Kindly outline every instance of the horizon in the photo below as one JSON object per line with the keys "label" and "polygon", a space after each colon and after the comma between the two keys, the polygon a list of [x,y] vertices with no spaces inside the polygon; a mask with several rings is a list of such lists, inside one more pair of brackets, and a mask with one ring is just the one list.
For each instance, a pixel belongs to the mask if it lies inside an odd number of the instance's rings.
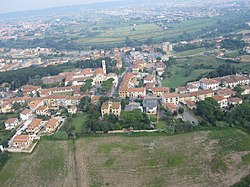
{"label": "horizon", "polygon": [[110,2],[118,1],[120,0],[55,0],[51,1],[47,0],[39,1],[39,2],[32,0],[26,0],[22,1],[18,0],[10,0],[12,1],[8,1],[1,4],[0,9],[0,14],[5,14],[19,12],[32,11],[46,9],[52,8],[69,6],[82,5]]}

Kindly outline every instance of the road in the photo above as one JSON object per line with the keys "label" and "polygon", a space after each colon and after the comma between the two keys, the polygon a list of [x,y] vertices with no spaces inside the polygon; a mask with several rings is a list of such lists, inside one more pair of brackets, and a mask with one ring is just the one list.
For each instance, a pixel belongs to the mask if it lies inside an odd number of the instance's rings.
{"label": "road", "polygon": [[116,96],[114,95],[118,94],[118,90],[119,90],[121,83],[122,85],[123,78],[125,74],[132,71],[132,61],[128,58],[130,57],[127,57],[124,53],[123,56],[125,58],[125,62],[127,65],[126,69],[118,78],[118,83],[114,89],[112,91],[111,96]]}
{"label": "road", "polygon": [[184,112],[181,116],[181,117],[183,120],[184,121],[188,121],[194,124],[195,125],[197,125],[199,122],[196,116],[185,106],[182,108],[184,108]]}

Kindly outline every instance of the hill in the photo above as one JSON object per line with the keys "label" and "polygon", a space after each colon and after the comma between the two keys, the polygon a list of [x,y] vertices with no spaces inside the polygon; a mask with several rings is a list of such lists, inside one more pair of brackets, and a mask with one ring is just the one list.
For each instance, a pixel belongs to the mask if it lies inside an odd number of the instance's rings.
{"label": "hill", "polygon": [[228,129],[226,130],[203,131],[171,136],[167,136],[159,134],[152,134],[145,136],[111,136],[89,137],[67,141],[56,141],[42,140],[32,154],[12,154],[11,158],[0,172],[0,182],[2,186],[106,186],[230,186],[238,181],[249,173],[250,135],[238,129]]}

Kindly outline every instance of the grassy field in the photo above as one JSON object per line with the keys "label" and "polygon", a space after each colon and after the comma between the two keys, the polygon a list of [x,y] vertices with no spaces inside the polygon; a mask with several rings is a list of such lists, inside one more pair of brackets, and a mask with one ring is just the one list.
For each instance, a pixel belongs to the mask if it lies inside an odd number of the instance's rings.
{"label": "grassy field", "polygon": [[207,51],[207,49],[205,48],[196,48],[198,49],[186,50],[188,51],[178,52],[174,54],[177,56],[188,56],[197,54]]}
{"label": "grassy field", "polygon": [[74,129],[78,132],[82,132],[81,131],[83,128],[84,123],[86,122],[88,118],[88,114],[82,113],[84,114],[78,114],[78,116],[72,118],[71,124],[76,128]]}
{"label": "grassy field", "polygon": [[[180,59],[177,59],[176,63],[172,65],[172,66],[168,71],[170,72],[166,78],[162,81],[163,86],[166,86],[174,88],[180,86],[184,86],[187,82],[192,81],[199,79],[202,75],[206,74],[211,71],[212,71],[219,66],[225,63],[223,60],[217,59],[215,57],[211,56],[194,56],[192,57],[188,57]],[[196,66],[201,66],[199,65],[209,66],[209,68],[199,69],[201,68],[196,68]]]}
{"label": "grassy field", "polygon": [[166,25],[170,28],[168,30],[164,30],[157,25],[153,23],[138,22],[134,25],[133,23],[121,24],[111,25],[113,24],[107,24],[103,26],[99,25],[94,25],[95,31],[92,37],[83,37],[74,41],[82,46],[93,45],[110,45],[120,43],[124,43],[127,36],[131,39],[139,40],[141,41],[145,40],[149,38],[153,38],[160,41],[163,37],[168,38],[172,38],[177,37],[181,35],[185,32],[189,34],[194,33],[201,30],[202,28],[213,25],[217,21],[212,19],[199,19],[195,20],[189,20],[184,22]]}
{"label": "grassy field", "polygon": [[236,182],[249,173],[250,166],[249,162],[250,144],[250,135],[238,129],[229,129],[227,130],[203,131],[171,136],[133,136],[129,137],[119,136],[108,136],[84,138],[73,141],[52,141],[42,140],[38,145],[32,154],[12,154],[11,158],[0,172],[0,181],[2,186],[99,186],[205,186],[228,186]]}

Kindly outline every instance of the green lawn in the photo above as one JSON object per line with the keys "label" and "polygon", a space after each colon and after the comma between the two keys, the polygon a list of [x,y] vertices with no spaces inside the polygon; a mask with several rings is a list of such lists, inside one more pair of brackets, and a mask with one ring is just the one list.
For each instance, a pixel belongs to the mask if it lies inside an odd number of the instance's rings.
{"label": "green lawn", "polygon": [[73,117],[71,123],[75,128],[75,129],[77,132],[81,132],[83,128],[84,124],[88,119],[88,117],[89,115],[85,113],[81,114],[79,114],[75,117]]}
{"label": "green lawn", "polygon": [[204,52],[208,50],[205,48],[197,48],[195,49],[189,50],[181,52],[174,53],[178,56],[186,56],[198,54]]}

